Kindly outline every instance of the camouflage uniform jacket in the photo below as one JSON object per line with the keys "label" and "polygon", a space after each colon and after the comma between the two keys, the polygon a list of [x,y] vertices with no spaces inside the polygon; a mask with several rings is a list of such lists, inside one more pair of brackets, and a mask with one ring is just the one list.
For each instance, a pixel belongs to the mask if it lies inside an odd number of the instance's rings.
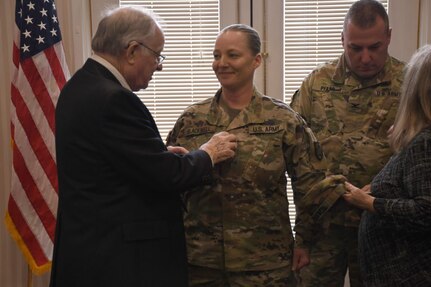
{"label": "camouflage uniform jacket", "polygon": [[299,246],[309,241],[313,235],[312,220],[303,206],[298,203],[311,186],[323,182],[326,187],[335,188],[342,185],[332,180],[324,182],[326,168],[319,145],[302,118],[283,102],[261,95],[255,90],[250,104],[230,121],[229,117],[218,105],[221,89],[214,97],[188,107],[180,117],[167,139],[167,145],[180,145],[190,150],[197,149],[215,133],[222,131],[227,131],[236,135],[238,140],[236,155],[233,159],[217,164],[214,168],[214,176],[215,180],[213,184],[187,191],[184,196],[186,206],[185,223],[189,264],[233,271],[258,270],[266,270],[288,266],[291,262],[293,239],[286,196],[287,172],[291,179],[298,216],[295,227]]}
{"label": "camouflage uniform jacket", "polygon": [[[304,80],[300,88],[293,97],[291,107],[303,116],[320,142],[329,164],[330,171],[335,174],[342,174],[355,185],[361,187],[371,183],[372,179],[383,167],[389,159],[392,153],[387,141],[387,133],[394,121],[398,105],[402,82],[404,64],[393,57],[388,57],[383,70],[375,78],[365,82],[360,81],[347,69],[343,54],[341,57],[317,68]],[[332,223],[348,226],[358,226],[360,218],[360,210],[343,203],[332,213]]]}

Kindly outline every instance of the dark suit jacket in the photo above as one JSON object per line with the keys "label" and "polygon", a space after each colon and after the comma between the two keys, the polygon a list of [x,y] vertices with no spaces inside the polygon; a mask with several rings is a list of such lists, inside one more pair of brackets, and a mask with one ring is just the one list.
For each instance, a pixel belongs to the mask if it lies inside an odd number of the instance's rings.
{"label": "dark suit jacket", "polygon": [[59,201],[52,273],[50,286],[102,287],[113,286],[119,287],[158,286],[168,287],[187,286],[186,258],[180,193],[188,187],[208,183],[212,167],[210,156],[203,151],[195,151],[183,156],[176,155],[167,151],[150,112],[135,94],[124,88],[108,70],[90,58],[65,86],[61,92],[56,110],[56,141],[59,184]]}

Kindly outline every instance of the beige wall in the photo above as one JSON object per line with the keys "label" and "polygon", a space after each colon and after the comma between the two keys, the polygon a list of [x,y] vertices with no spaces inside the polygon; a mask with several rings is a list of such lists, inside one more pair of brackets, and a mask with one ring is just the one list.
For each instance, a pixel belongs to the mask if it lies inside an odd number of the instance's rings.
{"label": "beige wall", "polygon": [[[9,119],[11,55],[15,0],[1,0],[0,19],[0,68],[0,121],[0,228],[0,287],[13,287],[28,286],[27,271],[27,266],[21,254],[5,229],[3,220],[9,195],[11,161],[10,146],[10,124]],[[99,12],[90,17],[90,11],[95,11],[111,4],[117,0],[55,0],[63,36],[63,42],[70,72],[72,73],[79,68],[90,53],[89,41],[91,30],[91,20],[97,23]],[[431,43],[431,0],[390,0],[390,13],[391,21],[394,31],[391,48],[391,53],[405,60],[409,58],[415,48],[426,43]],[[49,276],[47,274],[39,277],[33,276],[31,284],[35,287],[41,287],[48,286]],[[229,3],[237,2],[229,0],[222,0],[222,9]],[[222,15],[222,19],[231,17],[228,10],[235,11],[234,9],[226,9],[226,15]],[[283,73],[274,69],[277,74]],[[281,87],[283,83],[277,83]]]}

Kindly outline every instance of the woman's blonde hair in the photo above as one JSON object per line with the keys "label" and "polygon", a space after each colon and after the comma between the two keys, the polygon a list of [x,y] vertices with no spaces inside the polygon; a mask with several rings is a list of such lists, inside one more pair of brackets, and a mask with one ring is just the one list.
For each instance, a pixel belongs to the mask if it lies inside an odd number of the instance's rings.
{"label": "woman's blonde hair", "polygon": [[398,152],[409,144],[412,139],[424,128],[431,125],[431,45],[425,45],[414,54],[406,66],[399,107],[392,132],[388,140],[395,152]]}

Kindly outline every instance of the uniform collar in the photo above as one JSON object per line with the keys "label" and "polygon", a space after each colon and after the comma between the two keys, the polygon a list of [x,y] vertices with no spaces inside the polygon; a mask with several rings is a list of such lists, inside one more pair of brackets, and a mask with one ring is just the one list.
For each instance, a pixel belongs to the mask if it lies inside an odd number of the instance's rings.
{"label": "uniform collar", "polygon": [[250,102],[248,106],[242,110],[231,122],[229,117],[221,108],[219,104],[219,100],[223,89],[219,89],[216,93],[211,102],[209,113],[207,119],[210,125],[224,126],[228,130],[234,129],[238,127],[241,127],[250,123],[260,123],[264,121],[261,118],[263,107],[263,95],[254,88],[252,97]]}
{"label": "uniform collar", "polygon": [[383,83],[390,84],[392,76],[392,61],[390,56],[388,55],[383,69],[373,78],[369,80],[365,81],[361,81],[357,79],[349,69],[346,63],[345,58],[344,52],[340,57],[338,63],[337,63],[335,72],[332,78],[332,82],[342,85],[358,86],[358,88],[363,88],[381,84]]}

